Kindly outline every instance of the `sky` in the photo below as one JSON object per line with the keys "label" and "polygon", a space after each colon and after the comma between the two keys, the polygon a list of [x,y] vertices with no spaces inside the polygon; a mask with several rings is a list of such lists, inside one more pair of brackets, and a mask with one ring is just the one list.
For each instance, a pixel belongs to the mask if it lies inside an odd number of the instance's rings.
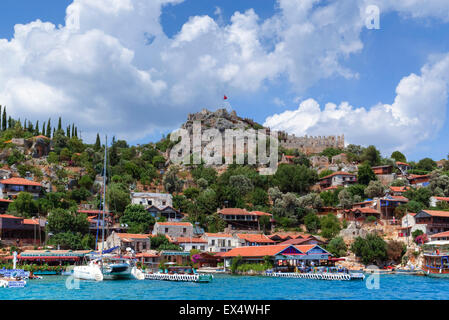
{"label": "sky", "polygon": [[[1,0],[0,5],[0,105],[6,105],[8,113],[18,118],[45,121],[51,116],[55,125],[59,115],[65,121],[76,124],[86,142],[93,142],[97,132],[128,141],[133,144],[154,142],[175,129],[186,120],[187,114],[207,108],[213,110],[223,107],[236,110],[237,114],[275,129],[299,135],[345,135],[346,144],[376,145],[385,157],[398,149],[414,162],[427,156],[437,160],[448,157],[449,149],[449,126],[447,117],[449,76],[449,6],[448,0],[408,0],[404,1],[382,0],[247,0],[241,1],[215,0]],[[371,20],[366,11],[370,5],[379,9],[380,29],[369,29],[366,22]],[[222,101],[225,94],[230,99]]]}

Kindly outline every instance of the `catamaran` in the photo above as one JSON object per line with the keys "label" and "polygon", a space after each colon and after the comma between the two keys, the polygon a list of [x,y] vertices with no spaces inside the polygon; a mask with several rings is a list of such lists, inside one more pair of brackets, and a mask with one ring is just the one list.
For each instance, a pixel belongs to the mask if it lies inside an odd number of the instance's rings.
{"label": "catamaran", "polygon": [[76,279],[101,281],[106,280],[128,279],[135,278],[141,280],[143,279],[143,274],[137,268],[131,259],[115,256],[105,252],[104,248],[105,238],[104,240],[105,212],[106,184],[107,150],[107,137],[106,137],[103,178],[103,194],[102,217],[102,242],[101,249],[99,254],[94,253],[86,256],[89,260],[86,265],[78,266],[74,266],[72,274]]}

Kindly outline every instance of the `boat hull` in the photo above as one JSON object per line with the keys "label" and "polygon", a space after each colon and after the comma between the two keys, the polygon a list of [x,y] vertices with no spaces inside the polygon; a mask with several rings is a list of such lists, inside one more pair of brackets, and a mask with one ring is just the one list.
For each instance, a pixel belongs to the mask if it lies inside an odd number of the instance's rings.
{"label": "boat hull", "polygon": [[429,269],[425,269],[424,271],[424,275],[431,277],[438,278],[449,278],[449,272],[446,270],[442,270],[441,273],[439,269],[434,270],[436,269],[431,270]]}
{"label": "boat hull", "polygon": [[78,266],[73,269],[73,277],[76,279],[85,280],[102,281],[104,278],[100,268],[96,266],[93,266],[89,265],[87,266]]}

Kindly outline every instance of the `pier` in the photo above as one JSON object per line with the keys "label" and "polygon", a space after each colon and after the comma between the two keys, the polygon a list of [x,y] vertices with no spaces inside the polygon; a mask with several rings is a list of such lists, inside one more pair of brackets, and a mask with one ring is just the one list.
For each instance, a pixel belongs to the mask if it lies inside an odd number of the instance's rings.
{"label": "pier", "polygon": [[266,276],[285,278],[313,279],[318,280],[328,280],[343,281],[358,280],[362,280],[366,277],[362,274],[332,273],[283,273],[279,272],[273,273],[268,273],[267,271]]}
{"label": "pier", "polygon": [[207,275],[195,274],[191,275],[187,274],[173,274],[155,273],[151,274],[146,272],[145,276],[145,280],[156,280],[171,281],[192,282],[208,282],[212,281],[213,277],[212,275]]}

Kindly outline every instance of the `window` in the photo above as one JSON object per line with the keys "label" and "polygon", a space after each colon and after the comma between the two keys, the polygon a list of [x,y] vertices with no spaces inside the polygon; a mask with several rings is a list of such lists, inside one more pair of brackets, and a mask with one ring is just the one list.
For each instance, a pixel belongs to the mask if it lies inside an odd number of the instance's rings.
{"label": "window", "polygon": [[148,201],[148,205],[152,205],[152,200],[148,200],[147,203]]}
{"label": "window", "polygon": [[215,240],[211,240],[211,245],[214,246],[215,244]]}
{"label": "window", "polygon": [[168,233],[168,228],[165,228],[165,233]]}
{"label": "window", "polygon": [[162,205],[165,206],[166,205],[166,201],[162,201]]}
{"label": "window", "polygon": [[205,250],[205,246],[204,245],[200,247],[201,250]]}
{"label": "window", "polygon": [[186,233],[186,228],[183,228],[183,233]]}

